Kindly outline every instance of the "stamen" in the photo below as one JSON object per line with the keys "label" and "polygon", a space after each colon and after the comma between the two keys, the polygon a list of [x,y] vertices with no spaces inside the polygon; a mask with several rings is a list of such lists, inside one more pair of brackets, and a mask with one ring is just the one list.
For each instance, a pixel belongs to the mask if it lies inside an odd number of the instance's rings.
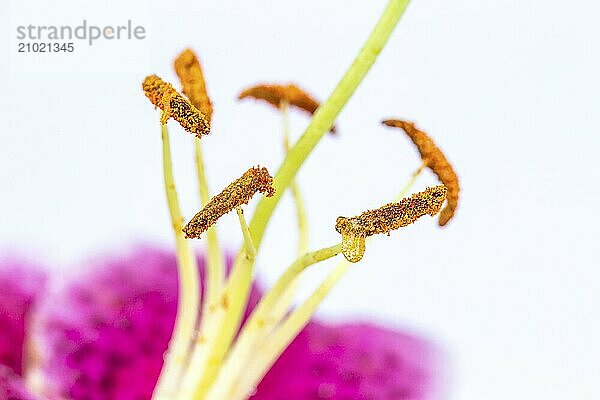
{"label": "stamen", "polygon": [[365,248],[365,238],[372,235],[384,233],[389,235],[389,232],[411,224],[422,216],[427,214],[434,216],[439,212],[443,203],[446,199],[447,190],[445,186],[439,185],[401,200],[400,202],[387,204],[377,209],[365,211],[361,215],[352,218],[338,217],[335,228],[342,236],[342,251],[347,260],[351,262],[358,262],[362,258]]}
{"label": "stamen", "polygon": [[[351,263],[346,260],[342,260],[338,263],[327,277],[313,292],[308,298],[288,315],[262,344],[252,359],[245,367],[246,372],[231,390],[235,393],[228,399],[244,399],[252,390],[285,349],[293,340],[308,322],[324,299],[350,268]],[[419,168],[401,191],[397,198],[402,199],[414,182],[418,173],[423,168]],[[275,291],[275,287],[270,290]]]}
{"label": "stamen", "polygon": [[[266,226],[277,203],[303,163],[335,119],[375,61],[407,6],[408,0],[391,0],[355,61],[336,87],[327,101],[315,112],[315,116],[301,138],[291,149],[277,175],[276,184],[277,192],[271,200],[259,202],[249,228],[238,211],[245,236],[249,238],[237,257],[222,293],[223,305],[209,311],[215,315],[207,320],[206,329],[203,322],[198,340],[194,347],[190,363],[181,386],[184,398],[203,398],[210,387],[237,332],[244,307],[247,302],[254,264],[253,254],[248,254],[248,243],[252,243],[253,252],[260,247]],[[305,323],[315,310],[308,307],[301,307],[300,318],[286,318],[278,337],[283,339],[274,343],[279,350],[281,343],[291,341],[297,332],[301,323]],[[155,105],[162,108],[167,120],[173,111],[173,94],[168,92],[166,96],[161,95]],[[320,287],[318,295],[310,298],[308,304],[314,307],[321,299],[317,297],[327,292]],[[272,361],[278,350],[269,349],[263,358]],[[249,393],[245,391],[239,396],[248,397]],[[274,192],[274,188],[270,186],[271,191],[268,196]]]}
{"label": "stamen", "polygon": [[203,113],[209,122],[212,120],[213,106],[207,92],[205,80],[199,60],[194,52],[190,49],[186,49],[174,60],[174,68],[176,73],[179,78],[182,85],[182,91],[188,98],[193,105]]}
{"label": "stamen", "polygon": [[[319,108],[320,104],[315,98],[294,84],[289,84],[285,85],[279,84],[258,84],[243,91],[238,97],[238,99],[252,98],[264,101],[270,104],[276,108],[280,108],[285,104],[294,106],[312,115]],[[333,133],[337,132],[334,125],[329,132]]]}
{"label": "stamen", "polygon": [[267,198],[271,196],[276,192],[272,185],[273,179],[266,168],[254,167],[246,171],[243,175],[228,186],[219,194],[212,199],[201,211],[197,213],[187,225],[182,229],[187,238],[198,238],[222,216],[237,207],[243,204],[247,204],[252,197],[258,192],[264,193]]}
{"label": "stamen", "polygon": [[255,355],[245,367],[245,372],[235,387],[230,389],[235,393],[226,399],[239,400],[246,399],[274,363],[299,333],[308,323],[318,307],[349,269],[350,263],[342,261],[333,269],[327,277],[302,304],[295,309],[281,322],[273,333],[263,342],[259,349],[255,351]]}
{"label": "stamen", "polygon": [[447,205],[441,212],[438,222],[440,226],[446,225],[454,215],[456,209],[458,205],[459,193],[460,190],[458,178],[452,166],[443,153],[426,133],[416,128],[414,123],[406,121],[392,119],[383,121],[383,124],[392,127],[403,129],[415,145],[420,154],[424,164],[432,170],[432,171],[448,189],[447,198]]}
{"label": "stamen", "polygon": [[[205,115],[208,122],[212,123],[213,107],[207,92],[206,84],[199,60],[195,53],[190,49],[186,49],[174,60],[174,68],[182,86],[182,92],[187,96],[191,103]],[[204,303],[204,310],[203,315],[207,315],[206,309],[210,304],[214,303],[223,284],[225,276],[225,264],[219,243],[217,228],[213,227],[206,232],[206,246],[207,268],[206,280],[207,284],[206,293],[207,299]],[[206,174],[204,166],[202,146],[200,139],[194,137],[194,148],[196,169],[198,180],[199,193],[202,206],[207,205],[211,198]]]}
{"label": "stamen", "polygon": [[189,358],[188,352],[194,336],[200,300],[198,269],[195,256],[189,242],[185,240],[181,230],[183,219],[181,212],[173,174],[170,143],[167,125],[161,125],[161,131],[163,150],[163,165],[164,183],[170,215],[176,242],[176,250],[180,292],[179,290],[178,310],[174,330],[162,370],[153,395],[153,399],[162,400],[171,399],[177,390],[178,381]]}
{"label": "stamen", "polygon": [[142,86],[146,96],[154,105],[162,110],[161,123],[164,125],[171,116],[187,131],[194,134],[199,138],[203,135],[207,135],[210,131],[210,124],[204,115],[193,105],[173,88],[172,85],[164,81],[159,77],[155,75],[150,75],[144,79]]}
{"label": "stamen", "polygon": [[263,297],[252,313],[239,335],[238,339],[229,354],[207,398],[227,399],[232,398],[233,394],[238,389],[239,383],[245,378],[241,376],[247,365],[257,354],[253,353],[262,344],[268,340],[268,336],[287,312],[280,313],[276,312],[279,302],[285,298],[287,290],[291,287],[302,272],[312,265],[322,262],[339,254],[342,247],[338,244],[333,246],[324,248],[304,254],[291,264],[277,282]]}

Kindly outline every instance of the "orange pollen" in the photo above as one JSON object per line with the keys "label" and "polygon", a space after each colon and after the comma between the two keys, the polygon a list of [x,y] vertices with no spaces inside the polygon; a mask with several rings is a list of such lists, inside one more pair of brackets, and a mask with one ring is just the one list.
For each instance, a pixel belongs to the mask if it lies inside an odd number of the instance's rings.
{"label": "orange pollen", "polygon": [[443,184],[415,194],[396,203],[390,203],[376,209],[366,211],[358,216],[350,218],[338,217],[334,228],[342,235],[342,252],[349,262],[357,262],[361,260],[365,250],[365,238],[377,234],[389,234],[389,232],[411,224],[421,217],[427,214],[433,216],[439,212],[446,198],[447,190]]}
{"label": "orange pollen", "polygon": [[270,197],[276,192],[272,185],[273,179],[266,168],[254,167],[246,171],[243,175],[228,186],[220,193],[211,199],[208,204],[191,219],[183,229],[187,238],[200,238],[200,235],[210,228],[222,216],[231,211],[235,208],[247,203],[257,192],[264,193],[266,197]]}
{"label": "orange pollen", "polygon": [[416,128],[414,123],[400,120],[386,120],[382,123],[387,126],[403,129],[407,135],[415,145],[420,154],[424,164],[430,169],[447,188],[447,205],[441,212],[438,222],[440,226],[446,225],[454,215],[458,204],[460,188],[458,177],[452,166],[443,153],[426,133]]}
{"label": "orange pollen", "polygon": [[186,49],[174,60],[174,68],[182,86],[182,91],[194,106],[204,114],[209,122],[212,120],[213,110],[213,106],[207,92],[206,84],[200,62],[195,53],[190,49]]}
{"label": "orange pollen", "polygon": [[150,75],[144,79],[142,86],[146,96],[154,105],[162,110],[161,123],[165,125],[169,118],[173,118],[187,131],[194,134],[199,138],[204,135],[207,135],[210,131],[210,125],[204,114],[200,111],[172,87],[172,85],[164,81],[159,77],[155,75]]}
{"label": "orange pollen", "polygon": [[[280,108],[283,104],[288,104],[304,111],[310,114],[314,114],[320,105],[316,99],[305,91],[294,84],[258,84],[243,91],[238,97],[238,99],[252,98],[264,101],[270,104],[276,108]],[[331,128],[331,133],[336,133],[335,126]]]}

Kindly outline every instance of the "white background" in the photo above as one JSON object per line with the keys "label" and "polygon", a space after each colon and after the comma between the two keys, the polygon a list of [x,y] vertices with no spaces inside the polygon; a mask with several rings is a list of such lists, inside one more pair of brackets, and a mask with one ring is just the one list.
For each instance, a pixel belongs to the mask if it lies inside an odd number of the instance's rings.
{"label": "white background", "polygon": [[[363,261],[350,272],[323,305],[321,316],[334,319],[370,319],[413,330],[433,339],[448,353],[452,375],[450,398],[471,400],[518,399],[600,399],[600,325],[598,314],[600,286],[598,188],[600,61],[598,16],[600,8],[594,1],[547,1],[414,0],[375,67],[339,118],[339,138],[325,137],[298,176],[309,207],[313,247],[331,244],[339,238],[333,228],[337,215],[352,215],[390,200],[420,163],[413,148],[402,134],[379,126],[382,117],[395,116],[414,120],[437,140],[457,169],[463,188],[457,219],[441,230],[432,218],[372,242]],[[52,266],[60,280],[96,255],[119,251],[141,241],[172,246],[162,186],[158,117],[139,89],[144,76],[153,72],[173,81],[171,61],[180,50],[191,45],[201,56],[216,109],[212,135],[203,140],[212,187],[221,188],[251,165],[261,163],[274,173],[281,158],[279,115],[263,105],[235,101],[241,88],[258,81],[295,81],[324,99],[355,56],[386,2],[335,0],[224,2],[196,1],[190,2],[140,2],[139,12],[154,18],[147,32],[152,54],[144,68],[129,74],[10,74],[6,62],[0,63],[0,111],[3,124],[0,148],[0,247],[19,250]],[[290,200],[287,196],[270,227],[258,268],[263,281],[272,282],[295,255],[295,222]],[[190,137],[171,123],[176,163],[176,177],[185,214],[190,217],[197,207]],[[137,17],[109,2],[96,2],[93,11],[95,20],[108,22]],[[8,4],[0,7],[3,60],[11,56]],[[230,249],[240,243],[233,214],[221,223],[221,236]],[[295,114],[292,125],[298,135],[308,120]],[[323,274],[325,266],[311,273],[303,292]],[[435,182],[427,173],[416,184],[415,191]],[[68,11],[90,19],[88,4]],[[62,17],[59,7],[47,14],[48,25]]]}

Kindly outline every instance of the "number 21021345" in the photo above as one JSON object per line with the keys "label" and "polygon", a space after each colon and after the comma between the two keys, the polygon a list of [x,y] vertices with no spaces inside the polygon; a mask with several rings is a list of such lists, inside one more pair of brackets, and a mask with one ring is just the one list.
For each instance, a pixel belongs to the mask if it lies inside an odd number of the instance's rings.
{"label": "number 21021345", "polygon": [[59,52],[70,53],[74,51],[74,43],[57,43],[35,42],[31,43],[27,42],[18,43],[18,53],[57,53]]}

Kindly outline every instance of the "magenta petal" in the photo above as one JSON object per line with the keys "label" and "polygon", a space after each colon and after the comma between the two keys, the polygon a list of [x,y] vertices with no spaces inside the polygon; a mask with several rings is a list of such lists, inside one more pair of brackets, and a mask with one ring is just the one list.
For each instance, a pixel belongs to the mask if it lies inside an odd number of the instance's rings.
{"label": "magenta petal", "polygon": [[21,377],[14,372],[11,368],[1,365],[0,366],[0,399],[7,400],[33,400],[35,399],[27,390]]}
{"label": "magenta petal", "polygon": [[[159,251],[153,248],[141,248],[127,256],[97,265],[65,288],[59,295],[49,299],[39,311],[34,334],[36,347],[40,354],[38,372],[42,374],[46,386],[43,391],[50,397],[65,396],[72,399],[100,400],[109,399],[117,400],[150,399],[163,363],[163,355],[167,348],[174,324],[177,304],[177,278],[176,261],[173,254]],[[251,304],[255,305],[259,294],[255,290],[251,297]],[[203,260],[199,268],[203,270]]]}
{"label": "magenta petal", "polygon": [[[173,327],[176,308],[177,277],[174,257],[170,254],[148,249],[140,249],[128,256],[99,264],[77,278],[60,293],[47,299],[38,310],[33,333],[34,342],[39,358],[38,372],[44,376],[44,390],[51,399],[61,396],[76,399],[133,399],[149,397],[161,367],[163,354]],[[121,380],[122,370],[129,370],[149,378],[142,382]],[[137,363],[140,359],[146,360],[143,366]]]}
{"label": "magenta petal", "polygon": [[436,352],[430,344],[409,335],[367,324],[327,325],[311,322],[300,334],[284,353],[259,385],[252,400],[280,400],[331,399],[413,400],[432,399],[436,390],[435,379],[439,370]]}
{"label": "magenta petal", "polygon": [[36,299],[43,291],[45,284],[45,277],[42,272],[26,263],[13,261],[0,262],[0,365],[8,366],[18,375],[22,374],[22,366],[25,324],[30,310]]}

